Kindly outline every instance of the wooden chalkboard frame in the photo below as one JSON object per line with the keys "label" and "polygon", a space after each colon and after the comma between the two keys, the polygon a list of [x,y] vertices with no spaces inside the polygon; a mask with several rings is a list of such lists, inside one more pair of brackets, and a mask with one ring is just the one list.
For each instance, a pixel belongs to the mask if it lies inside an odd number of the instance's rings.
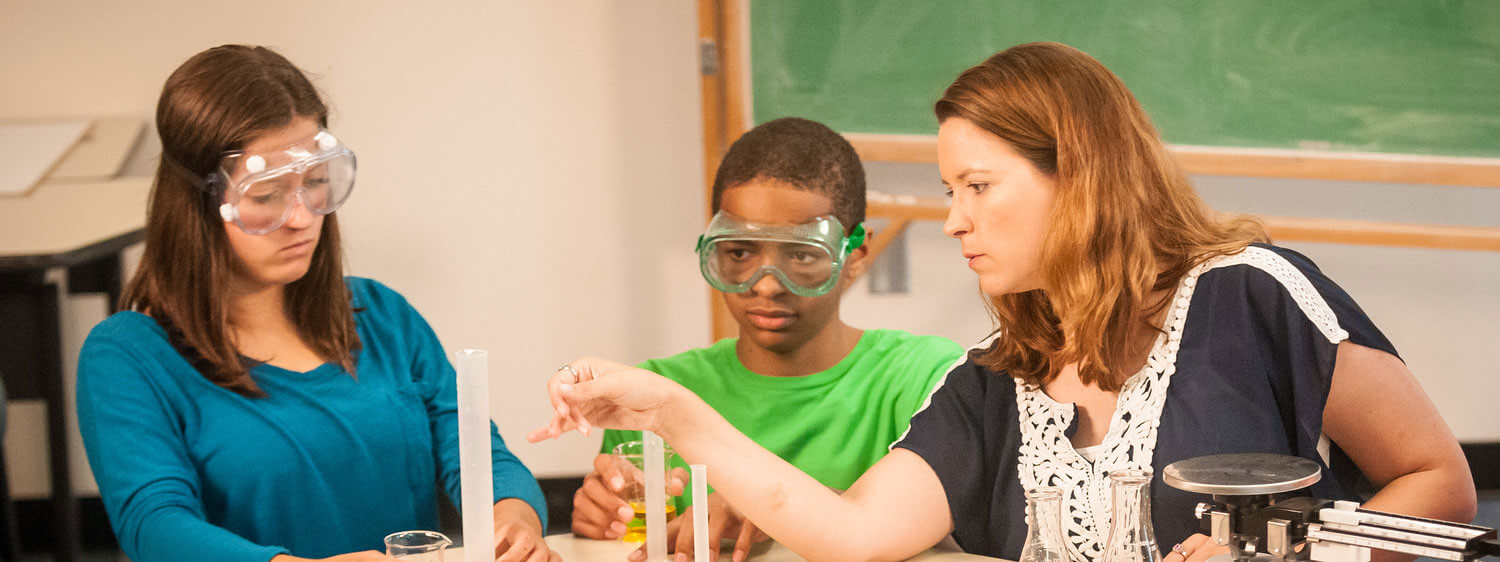
{"label": "wooden chalkboard frame", "polygon": [[[1453,157],[1255,148],[1213,147],[1169,145],[1182,168],[1191,174],[1486,187],[1500,187],[1500,158]],[[727,147],[753,124],[749,56],[749,0],[698,0],[701,52],[703,56],[702,91],[706,202],[710,201],[714,170]],[[1393,223],[1316,218],[1262,217],[1274,239],[1281,240],[1419,248],[1500,251],[1500,228]],[[870,239],[872,259],[916,220],[943,220],[946,215],[946,200],[894,201],[872,195],[866,216],[887,221]],[[936,163],[936,138],[925,135],[845,134],[864,161]],[[710,291],[713,340],[734,336],[738,329],[716,292]],[[705,204],[705,222],[711,212]]]}
{"label": "wooden chalkboard frame", "polygon": [[[1187,172],[1194,174],[1337,180],[1486,187],[1500,187],[1500,157],[1450,157],[1291,148],[1281,149],[1191,146],[1172,145],[1172,149]],[[727,47],[723,59],[724,78],[733,103],[723,106],[724,115],[741,126],[754,125],[750,60],[750,4],[748,0],[717,0],[715,9],[723,16],[718,27],[724,31],[721,44]],[[922,135],[890,135],[854,134],[849,136],[864,159],[875,161],[914,162],[928,163],[935,161],[935,137]]]}
{"label": "wooden chalkboard frame", "polygon": [[[1500,158],[1459,157],[1256,148],[1241,148],[1168,145],[1184,170],[1191,174],[1310,179],[1483,187],[1500,187]],[[936,140],[934,136],[912,135],[880,135],[855,133],[846,135],[863,159],[870,161],[932,163],[936,161]]]}

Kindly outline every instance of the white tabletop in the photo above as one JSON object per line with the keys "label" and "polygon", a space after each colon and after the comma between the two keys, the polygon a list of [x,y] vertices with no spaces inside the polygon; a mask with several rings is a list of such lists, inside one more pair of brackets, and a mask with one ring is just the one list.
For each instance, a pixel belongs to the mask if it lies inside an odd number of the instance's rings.
{"label": "white tabletop", "polygon": [[142,135],[143,123],[138,117],[111,117],[95,119],[89,129],[48,175],[49,181],[64,182],[93,181],[112,178],[118,175],[131,151]]}
{"label": "white tabletop", "polygon": [[151,178],[140,177],[76,183],[52,182],[42,184],[24,196],[0,198],[0,261],[39,260],[50,256],[62,261],[70,253],[124,236],[139,235],[145,224]]}
{"label": "white tabletop", "polygon": [[[547,545],[566,562],[618,562],[626,560],[629,555],[641,545],[637,543],[627,543],[617,540],[595,540],[581,538],[568,534],[546,536]],[[757,562],[801,562],[805,560],[778,543],[768,541],[758,545],[753,549],[749,560]],[[999,559],[964,553],[927,551],[909,560],[922,562],[995,561]],[[445,553],[445,562],[463,562],[463,548],[450,548]],[[720,560],[729,560],[727,555]]]}

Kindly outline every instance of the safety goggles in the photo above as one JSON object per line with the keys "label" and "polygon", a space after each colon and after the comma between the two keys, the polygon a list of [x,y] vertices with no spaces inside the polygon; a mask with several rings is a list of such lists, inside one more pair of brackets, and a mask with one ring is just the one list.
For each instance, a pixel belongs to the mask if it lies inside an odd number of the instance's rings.
{"label": "safety goggles", "polygon": [[322,130],[307,140],[279,149],[254,153],[232,152],[223,156],[219,172],[209,178],[211,183],[218,182],[223,189],[224,201],[220,207],[220,214],[225,221],[234,223],[246,233],[254,235],[267,234],[283,226],[291,215],[298,201],[310,212],[320,215],[332,213],[347,200],[354,186],[356,159],[354,153],[326,130]]}
{"label": "safety goggles", "polygon": [[847,256],[864,242],[865,234],[863,224],[856,225],[851,233],[846,236],[844,227],[836,218],[829,216],[819,217],[810,222],[797,225],[771,225],[751,222],[721,211],[715,214],[697,244],[702,274],[711,286],[723,292],[738,293],[747,291],[766,275],[771,275],[793,294],[804,297],[814,297],[826,294],[837,284],[840,272]]}

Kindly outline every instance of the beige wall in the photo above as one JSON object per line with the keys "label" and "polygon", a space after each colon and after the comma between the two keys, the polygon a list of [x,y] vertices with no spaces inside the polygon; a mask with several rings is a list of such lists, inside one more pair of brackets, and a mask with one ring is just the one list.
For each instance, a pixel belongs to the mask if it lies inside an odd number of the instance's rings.
{"label": "beige wall", "polygon": [[[60,2],[0,1],[0,119],[125,114],[150,122],[161,85],[171,70],[196,51],[226,42],[271,45],[311,73],[333,108],[331,127],[359,154],[361,167],[356,193],[341,213],[351,274],[373,277],[404,293],[436,329],[449,351],[471,346],[490,350],[494,414],[510,446],[540,475],[583,473],[598,439],[573,437],[554,443],[527,445],[523,433],[548,419],[542,380],[561,362],[586,353],[634,361],[704,344],[708,339],[706,294],[697,274],[693,243],[703,221],[695,5],[687,0],[636,1],[450,2]],[[19,473],[41,475],[41,432],[34,406],[22,404],[11,434]],[[154,133],[149,133],[142,161],[158,151]],[[14,487],[45,490],[45,484],[22,479]]]}

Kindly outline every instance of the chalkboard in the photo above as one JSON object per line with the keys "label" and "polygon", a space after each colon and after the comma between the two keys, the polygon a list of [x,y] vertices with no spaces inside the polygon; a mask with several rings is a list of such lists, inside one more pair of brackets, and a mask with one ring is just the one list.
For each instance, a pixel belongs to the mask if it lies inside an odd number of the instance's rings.
{"label": "chalkboard", "polygon": [[844,133],[931,135],[937,131],[930,106],[960,71],[1011,45],[1043,40],[1067,43],[1098,58],[1126,82],[1170,144],[1185,145],[1454,156],[1500,157],[1500,1],[1381,0],[1275,1],[1215,0],[1042,1],[958,0],[751,0],[748,14],[752,119],[758,123],[789,114],[817,119]]}

